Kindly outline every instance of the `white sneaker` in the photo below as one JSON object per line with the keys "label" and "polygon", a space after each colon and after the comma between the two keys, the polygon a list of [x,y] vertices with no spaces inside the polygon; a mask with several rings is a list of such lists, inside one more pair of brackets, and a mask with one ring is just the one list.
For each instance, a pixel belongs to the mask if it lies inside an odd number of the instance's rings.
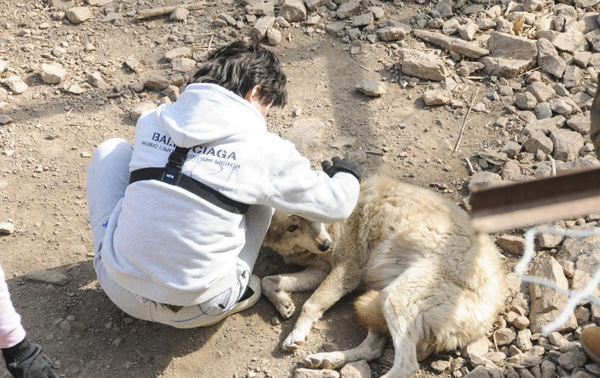
{"label": "white sneaker", "polygon": [[219,315],[213,317],[213,318],[210,322],[203,325],[203,327],[214,325],[229,316],[244,310],[251,307],[258,302],[262,294],[261,283],[261,279],[255,275],[251,275],[251,277],[245,292],[242,296],[240,300],[229,310]]}

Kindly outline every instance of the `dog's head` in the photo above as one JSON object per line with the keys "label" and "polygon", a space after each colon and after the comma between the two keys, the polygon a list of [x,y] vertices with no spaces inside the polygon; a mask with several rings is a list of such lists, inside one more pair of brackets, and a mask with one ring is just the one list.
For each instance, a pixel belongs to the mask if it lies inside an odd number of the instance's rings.
{"label": "dog's head", "polygon": [[263,245],[271,248],[283,255],[290,255],[307,251],[317,254],[322,254],[328,251],[331,245],[332,240],[323,223],[313,222],[298,216],[276,211],[273,216],[270,227],[264,240]]}

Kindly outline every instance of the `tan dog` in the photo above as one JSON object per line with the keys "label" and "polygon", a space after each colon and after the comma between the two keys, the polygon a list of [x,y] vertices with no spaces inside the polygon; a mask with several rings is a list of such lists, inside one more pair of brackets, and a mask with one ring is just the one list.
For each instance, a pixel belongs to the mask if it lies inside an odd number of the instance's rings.
{"label": "tan dog", "polygon": [[264,243],[282,254],[286,262],[309,266],[303,272],[264,277],[262,281],[263,291],[285,319],[295,312],[289,293],[317,289],[304,305],[295,326],[283,343],[283,349],[294,350],[305,341],[312,325],[323,313],[343,296],[356,288],[362,282],[369,291],[355,302],[359,322],[369,329],[368,336],[359,347],[347,351],[313,354],[304,359],[303,363],[312,368],[338,368],[349,362],[363,359],[372,360],[382,355],[387,339],[391,335],[395,350],[395,362],[384,378],[411,377],[418,369],[418,354],[425,356],[435,351],[454,350],[480,338],[489,330],[504,302],[505,294],[504,274],[499,253],[487,235],[476,234],[470,225],[468,215],[453,203],[434,192],[390,179],[378,176],[363,181],[358,205],[348,220],[325,227],[297,216],[276,212]]}

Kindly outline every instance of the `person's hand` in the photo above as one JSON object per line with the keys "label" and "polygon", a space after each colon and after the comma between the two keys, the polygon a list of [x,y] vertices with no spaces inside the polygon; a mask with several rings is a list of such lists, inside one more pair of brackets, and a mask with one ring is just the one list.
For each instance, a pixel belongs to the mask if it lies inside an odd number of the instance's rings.
{"label": "person's hand", "polygon": [[40,345],[30,343],[25,339],[14,347],[2,350],[6,363],[8,371],[12,374],[14,378],[57,378],[51,367],[51,361],[44,353]]}
{"label": "person's hand", "polygon": [[355,163],[351,162],[346,159],[342,159],[338,156],[332,157],[332,163],[326,160],[321,163],[324,172],[331,177],[340,172],[343,172],[351,174],[360,182],[363,176],[363,171],[361,167]]}

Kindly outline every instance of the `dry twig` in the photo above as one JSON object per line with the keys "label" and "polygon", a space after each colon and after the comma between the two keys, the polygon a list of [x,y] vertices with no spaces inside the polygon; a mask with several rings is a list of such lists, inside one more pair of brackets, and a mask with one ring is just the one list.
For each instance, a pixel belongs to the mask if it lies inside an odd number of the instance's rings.
{"label": "dry twig", "polygon": [[453,155],[458,149],[463,136],[465,127],[469,116],[476,98],[477,98],[478,92],[479,92],[479,88],[477,88],[477,90],[473,97],[466,115],[464,120],[457,140],[453,150],[452,153]]}

